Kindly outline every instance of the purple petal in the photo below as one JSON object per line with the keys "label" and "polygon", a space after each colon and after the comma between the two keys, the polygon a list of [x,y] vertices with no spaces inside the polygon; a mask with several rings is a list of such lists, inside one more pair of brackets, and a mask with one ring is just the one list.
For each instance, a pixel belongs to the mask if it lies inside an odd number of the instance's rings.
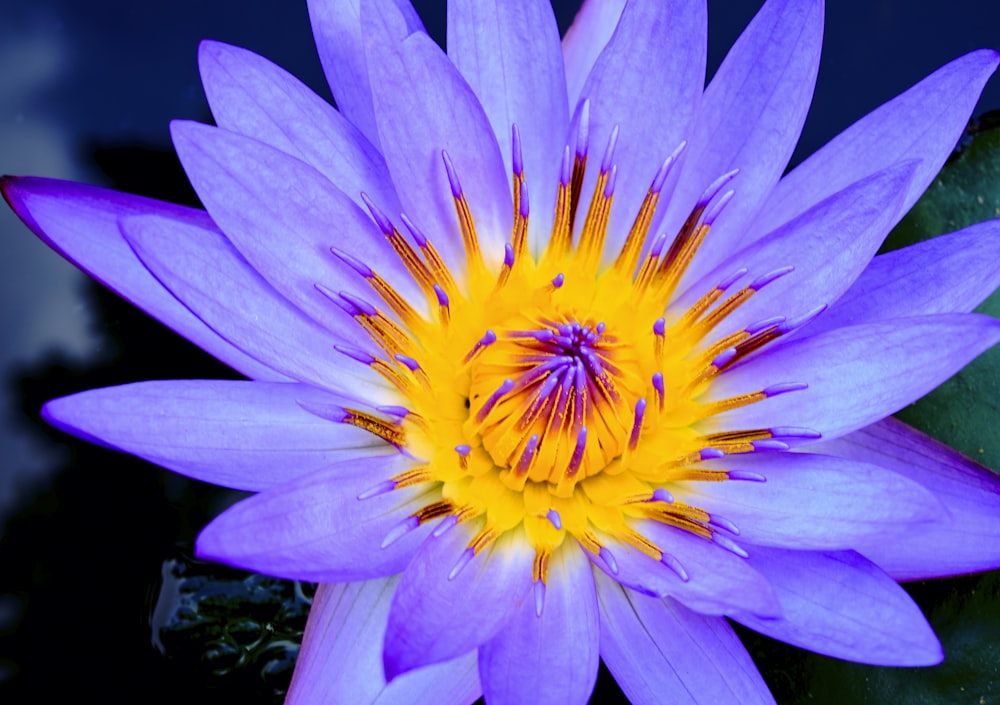
{"label": "purple petal", "polygon": [[[214,231],[176,223],[156,216],[141,216],[122,221],[122,230],[142,261],[166,288],[221,336],[254,357],[297,380],[379,404],[396,403],[397,396],[374,371],[363,365],[337,365],[342,359],[333,347],[339,343],[362,345],[368,342],[364,333],[348,318],[338,336],[314,322],[277,293],[246,263],[225,238]],[[331,305],[330,318],[347,316]]]}
{"label": "purple petal", "polygon": [[256,491],[272,487],[340,460],[396,450],[367,432],[350,425],[332,423],[305,411],[299,402],[344,404],[343,400],[302,384],[201,380],[146,382],[88,391],[48,402],[42,412],[48,422],[74,435],[133,454],[193,478],[231,488]]}
{"label": "purple petal", "polygon": [[[615,203],[611,211],[606,250],[611,257],[620,250],[658,168],[684,139],[698,106],[705,79],[707,31],[707,9],[703,0],[637,0],[626,5],[614,34],[598,58],[582,89],[581,99],[590,99],[590,151],[599,156],[615,127],[621,128],[614,156],[618,169]],[[587,203],[596,183],[597,169],[590,169],[582,190],[583,204]]]}
{"label": "purple petal", "polygon": [[405,299],[417,304],[423,300],[419,288],[368,215],[313,168],[303,162],[255,140],[221,129],[196,123],[175,121],[171,127],[176,150],[198,195],[229,239],[257,271],[288,299],[319,322],[328,319],[332,306],[315,288],[316,283],[346,289],[361,296],[370,296],[371,288],[330,253],[330,246],[336,246],[381,273]]}
{"label": "purple petal", "polygon": [[995,265],[1000,259],[1000,221],[994,220],[978,224],[875,257],[858,279],[830,309],[808,327],[809,334],[842,326],[906,316],[945,313],[969,312],[1000,286],[1000,269]]}
{"label": "purple petal", "polygon": [[750,560],[773,584],[783,609],[783,616],[774,620],[745,615],[732,615],[735,620],[766,635],[815,652],[842,659],[886,666],[926,666],[940,663],[944,656],[940,644],[919,608],[899,585],[872,563],[853,551],[825,553],[756,548]]}
{"label": "purple petal", "polygon": [[382,47],[396,42],[414,32],[423,31],[423,25],[409,0],[391,0],[383,5],[394,12],[393,21],[387,24],[393,31],[376,35],[366,34],[362,31],[361,16],[361,0],[308,0],[308,8],[317,50],[328,82],[339,110],[375,145],[379,144],[368,69],[365,58],[365,46],[371,44]]}
{"label": "purple petal", "polygon": [[401,572],[429,532],[425,525],[383,548],[383,540],[395,526],[428,503],[420,498],[426,491],[420,486],[400,489],[359,500],[359,495],[413,465],[413,461],[399,454],[389,456],[359,457],[337,463],[251,497],[233,505],[204,528],[195,542],[198,557],[278,577],[315,582],[342,582],[382,577]]}
{"label": "purple petal", "polygon": [[511,142],[513,125],[517,124],[522,142],[525,177],[531,206],[530,235],[533,241],[547,240],[551,229],[561,155],[566,138],[569,116],[565,75],[558,29],[549,0],[530,0],[521,2],[470,0],[454,0],[448,4],[448,54],[479,99],[488,118],[502,155],[506,173],[512,174]]}
{"label": "purple petal", "polygon": [[226,364],[251,378],[275,381],[288,380],[286,376],[250,357],[219,336],[188,310],[147,271],[120,233],[118,222],[119,217],[141,214],[157,214],[175,221],[210,229],[215,228],[205,212],[97,187],[57,180],[31,177],[4,177],[0,182],[5,198],[17,214],[40,239],[96,280],[156,318]]}
{"label": "purple petal", "polygon": [[857,542],[856,549],[875,562],[897,580],[917,580],[1000,568],[1000,476],[945,445],[894,419],[889,418],[836,440],[814,446],[815,451],[880,464],[921,484],[933,493],[946,509],[938,523],[913,527],[907,534],[882,542],[874,538]]}
{"label": "purple petal", "polygon": [[542,614],[537,616],[535,600],[529,599],[524,601],[503,629],[480,649],[480,671],[485,695],[491,705],[518,705],[529,702],[585,705],[589,700],[597,675],[599,660],[599,621],[593,570],[577,545],[566,545],[551,561]]}
{"label": "purple petal", "polygon": [[[423,232],[433,235],[435,245],[455,272],[464,269],[465,258],[449,181],[441,156],[446,151],[455,167],[477,227],[480,243],[488,260],[498,259],[503,253],[503,240],[511,230],[513,216],[509,174],[505,173],[500,148],[477,97],[445,54],[425,34],[415,34],[388,47],[370,47],[367,55],[381,146],[405,211]],[[365,4],[363,16],[367,33],[383,33],[386,19],[384,4]]]}
{"label": "purple petal", "polygon": [[[749,269],[748,280],[785,267],[794,267],[791,272],[770,283],[725,319],[713,334],[712,339],[731,333],[757,321],[778,315],[791,321],[835,300],[854,282],[871,260],[886,235],[916,165],[908,163],[897,165],[854,184],[822,202],[779,229],[726,259],[698,283],[689,289],[674,308],[680,309],[694,297],[699,297],[729,273],[744,268]],[[714,237],[714,229],[707,237]]]}
{"label": "purple petal", "polygon": [[609,578],[597,574],[598,595],[601,612],[601,656],[631,703],[635,705],[660,705],[666,697],[674,705],[703,705],[707,703],[739,703],[743,705],[773,705],[774,700],[746,650],[725,619],[697,614],[669,598],[657,599],[624,589]]}
{"label": "purple petal", "polygon": [[364,135],[336,110],[297,79],[267,60],[247,50],[213,41],[203,41],[199,48],[199,65],[204,86],[216,123],[223,128],[258,140],[311,165],[360,206],[364,206],[360,194],[364,193],[385,212],[399,213],[399,206],[384,159]]}
{"label": "purple petal", "polygon": [[385,680],[382,663],[382,647],[391,601],[398,580],[396,576],[386,579],[340,584],[321,584],[315,594],[286,701],[286,705],[340,705],[345,702],[354,705],[471,705],[481,694],[474,652],[451,661],[426,667],[401,676],[388,685]]}
{"label": "purple petal", "polygon": [[474,535],[465,525],[460,525],[440,536],[429,538],[419,549],[403,575],[394,597],[386,633],[384,657],[385,671],[389,680],[410,670],[454,658],[487,642],[502,629],[523,601],[531,585],[532,553],[521,538],[507,534],[485,549],[455,575],[454,571]]}
{"label": "purple petal", "polygon": [[722,374],[710,389],[711,398],[719,399],[787,383],[806,383],[807,389],[783,394],[716,417],[724,429],[794,426],[814,429],[830,440],[887,416],[936,387],[983,351],[1000,341],[1000,321],[977,314],[943,314],[890,320],[836,329],[794,340],[774,350],[768,351]]}
{"label": "purple petal", "polygon": [[863,177],[903,160],[917,159],[922,160],[907,191],[899,217],[909,209],[933,179],[956,144],[984,85],[998,65],[998,53],[992,50],[979,50],[951,62],[907,91],[855,123],[795,169],[778,183],[761,212],[761,217],[750,226],[746,242],[751,242],[775,227],[791,219],[812,205]]}
{"label": "purple petal", "polygon": [[740,530],[739,539],[754,544],[803,549],[844,549],[854,547],[858,540],[877,540],[891,545],[898,537],[941,516],[943,508],[932,493],[916,482],[874,464],[815,454],[797,452],[741,456],[733,455],[705,465],[730,470],[753,472],[764,476],[767,482],[688,483],[691,496],[679,495],[686,501],[733,522]]}
{"label": "purple petal", "polygon": [[[650,595],[674,597],[691,609],[706,614],[720,615],[735,611],[751,611],[758,614],[777,615],[780,609],[768,583],[746,560],[707,540],[680,529],[663,525],[653,521],[641,521],[634,528],[673,558],[683,567],[689,579],[684,582],[672,569],[625,543],[608,540],[601,541],[610,548],[618,570],[610,576],[625,586]],[[606,566],[597,562],[607,572]]]}
{"label": "purple petal", "polygon": [[582,87],[590,73],[597,58],[610,39],[619,22],[626,0],[584,0],[573,21],[563,39],[563,49],[569,104],[576,105],[579,100]]}
{"label": "purple petal", "polygon": [[726,253],[740,246],[744,230],[785,169],[797,141],[808,110],[819,65],[823,26],[823,0],[768,0],[732,48],[706,90],[688,138],[688,148],[680,180],[665,214],[663,229],[672,234],[680,226],[705,188],[721,175],[737,167],[740,171],[732,183],[736,194],[716,222],[711,235],[713,245],[692,263],[692,282],[716,264],[711,253]]}

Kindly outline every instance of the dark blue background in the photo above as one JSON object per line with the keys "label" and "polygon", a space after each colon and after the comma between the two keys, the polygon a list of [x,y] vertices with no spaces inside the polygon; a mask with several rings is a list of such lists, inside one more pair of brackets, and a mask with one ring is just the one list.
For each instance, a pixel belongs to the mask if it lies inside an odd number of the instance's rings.
{"label": "dark blue background", "polygon": [[[178,541],[183,544],[226,498],[139,463],[95,449],[81,449],[36,423],[40,400],[89,387],[146,378],[223,375],[173,337],[97,291],[32,237],[12,215],[0,213],[0,371],[5,381],[0,403],[0,699],[6,703],[47,701],[43,694],[68,680],[79,701],[117,693],[136,702],[165,702],[186,689],[182,670],[171,671],[153,647],[148,622],[160,566]],[[292,71],[323,95],[329,97],[312,42],[305,3],[274,0],[174,0],[167,2],[124,0],[0,0],[0,171],[78,179],[180,200],[189,198],[169,149],[168,123],[171,118],[209,119],[195,64],[198,40],[209,37],[248,47]],[[832,0],[828,2],[826,40],[816,96],[795,160],[802,158],[858,118],[957,55],[984,46],[1000,47],[1000,3],[984,0]],[[710,4],[710,71],[761,2],[757,0],[712,0]],[[444,2],[416,2],[432,35],[444,39]],[[1000,109],[1000,78],[985,93],[977,112]],[[557,2],[560,27],[566,28],[578,2]]]}

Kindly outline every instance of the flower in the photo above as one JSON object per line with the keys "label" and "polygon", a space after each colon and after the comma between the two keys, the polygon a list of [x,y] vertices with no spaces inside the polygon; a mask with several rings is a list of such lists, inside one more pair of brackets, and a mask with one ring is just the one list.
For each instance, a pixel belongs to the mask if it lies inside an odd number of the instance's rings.
{"label": "flower", "polygon": [[804,119],[818,66],[823,10],[821,0],[768,0],[704,91],[706,8],[699,0],[586,2],[562,44],[546,2],[451,2],[447,56],[428,38],[409,3],[313,1],[309,11],[338,111],[268,61],[242,49],[206,41],[199,52],[203,80],[218,128],[181,121],[171,126],[179,156],[207,212],[61,181],[7,177],[3,194],[29,226],[67,258],[252,380],[144,382],[54,399],[43,412],[58,427],[200,479],[258,493],[223,512],[198,537],[198,554],[250,570],[319,583],[289,702],[469,703],[587,702],[602,658],[632,701],[773,702],[726,617],[773,637],[831,656],[885,665],[928,665],[943,658],[932,629],[896,581],[1000,567],[1000,481],[977,465],[887,416],[938,384],[1000,339],[1000,322],[968,312],[999,284],[997,220],[877,257],[879,244],[940,168],[999,59],[992,50],[968,53],[862,120],[782,177]]}

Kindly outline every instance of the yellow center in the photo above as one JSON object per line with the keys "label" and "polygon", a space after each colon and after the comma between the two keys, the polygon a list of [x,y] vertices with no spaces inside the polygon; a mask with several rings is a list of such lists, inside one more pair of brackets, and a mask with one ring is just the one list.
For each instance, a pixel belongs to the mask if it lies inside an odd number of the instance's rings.
{"label": "yellow center", "polygon": [[637,519],[651,519],[721,542],[708,512],[681,501],[685,482],[734,479],[737,474],[699,466],[703,459],[756,450],[775,433],[766,429],[713,433],[714,415],[768,397],[767,390],[717,402],[701,401],[716,375],[783,333],[779,322],[752,330],[737,330],[708,345],[703,339],[763,284],[760,280],[728,294],[737,277],[710,290],[687,311],[667,318],[664,310],[712,223],[706,209],[721,187],[707,193],[669,247],[660,239],[640,256],[663,180],[658,173],[620,253],[608,264],[601,264],[615,175],[604,164],[584,220],[574,224],[586,159],[579,154],[571,170],[564,163],[552,235],[544,253],[536,259],[528,253],[524,174],[514,170],[515,223],[503,263],[491,268],[483,260],[469,208],[450,163],[446,161],[467,256],[466,270],[454,277],[429,241],[411,227],[415,249],[385,217],[373,210],[377,221],[436,311],[429,319],[416,313],[378,274],[345,257],[393,311],[392,316],[352,298],[353,315],[385,352],[386,359],[360,357],[399,388],[407,412],[396,420],[352,410],[344,421],[361,426],[403,449],[415,459],[413,468],[391,479],[390,489],[426,483],[434,498],[410,518],[411,526],[441,517],[452,523],[475,521],[479,531],[468,547],[473,555],[506,532],[521,528],[535,549],[535,580],[545,580],[549,557],[568,536],[599,556],[608,537],[635,547],[657,560],[666,560],[663,551],[631,527]]}

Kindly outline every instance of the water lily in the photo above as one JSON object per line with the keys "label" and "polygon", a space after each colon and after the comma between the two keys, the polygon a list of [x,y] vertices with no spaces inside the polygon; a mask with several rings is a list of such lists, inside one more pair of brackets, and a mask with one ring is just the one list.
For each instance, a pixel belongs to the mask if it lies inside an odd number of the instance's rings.
{"label": "water lily", "polygon": [[45,418],[70,433],[141,456],[185,475],[257,493],[222,513],[198,537],[199,555],[250,570],[320,583],[289,695],[291,703],[468,703],[586,703],[602,658],[632,702],[774,702],[726,618],[795,645],[839,658],[884,665],[930,665],[943,657],[925,617],[896,582],[1000,567],[1000,482],[992,473],[888,416],[935,387],[1000,338],[1000,322],[969,312],[1000,284],[1000,222],[985,223],[875,257],[886,234],[921,194],[949,154],[999,56],[988,50],[962,56],[858,122],[783,177],[810,101],[820,57],[822,0],[768,0],[705,88],[706,6],[702,0],[586,1],[562,41],[547,2],[454,0],[449,5],[447,54],[432,42],[407,1],[313,0],[308,8],[337,110],[273,64],[243,49],[206,41],[198,59],[216,125],[173,123],[175,146],[205,212],[54,179],[6,178],[4,196],[35,233],[84,270],[249,378],[245,381],[151,381],[87,392],[48,403]]}

